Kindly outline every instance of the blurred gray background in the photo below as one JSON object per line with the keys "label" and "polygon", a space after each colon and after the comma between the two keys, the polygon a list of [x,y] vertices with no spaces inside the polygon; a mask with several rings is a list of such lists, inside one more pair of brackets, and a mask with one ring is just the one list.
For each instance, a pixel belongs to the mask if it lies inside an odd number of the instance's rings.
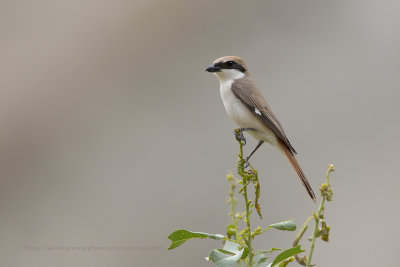
{"label": "blurred gray background", "polygon": [[[313,1],[309,0],[239,1],[1,1],[0,5],[0,242],[1,266],[210,266],[203,258],[220,243],[214,240],[193,240],[174,250],[167,251],[169,233],[178,228],[215,233],[224,233],[229,208],[224,201],[228,190],[225,174],[235,170],[237,146],[232,134],[233,124],[225,113],[219,93],[218,80],[203,70],[216,58],[225,55],[237,55],[245,59],[256,82],[282,123],[293,145],[299,153],[298,159],[317,193],[328,164],[335,164],[337,171],[333,173],[334,201],[328,204],[326,218],[332,226],[330,243],[317,243],[313,261],[320,266],[396,266],[400,231],[396,225],[399,218],[399,164],[400,28],[400,3],[396,1]],[[316,209],[285,159],[270,146],[264,146],[251,161],[259,170],[262,186],[261,204],[265,218],[261,221],[254,216],[254,225],[266,225],[293,217],[299,225]],[[271,231],[256,241],[256,248],[289,247],[296,233]],[[64,249],[72,246],[86,248],[116,246],[130,249],[75,251]],[[257,144],[249,138],[246,154]]]}

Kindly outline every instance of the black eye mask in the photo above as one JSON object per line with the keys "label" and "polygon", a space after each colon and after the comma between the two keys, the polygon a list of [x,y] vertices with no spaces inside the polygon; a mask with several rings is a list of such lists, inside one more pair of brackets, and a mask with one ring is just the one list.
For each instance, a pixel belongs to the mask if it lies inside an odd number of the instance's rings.
{"label": "black eye mask", "polygon": [[228,61],[224,62],[220,62],[213,65],[216,67],[219,67],[221,69],[236,69],[242,72],[245,72],[246,70],[243,66],[234,61]]}

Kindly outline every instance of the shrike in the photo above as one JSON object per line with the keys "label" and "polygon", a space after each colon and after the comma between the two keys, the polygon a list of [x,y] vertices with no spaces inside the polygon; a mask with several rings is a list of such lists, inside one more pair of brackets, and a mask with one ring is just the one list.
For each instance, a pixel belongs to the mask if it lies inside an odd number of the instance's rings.
{"label": "shrike", "polygon": [[295,157],[296,152],[286,136],[284,131],[279,121],[271,110],[263,96],[249,74],[247,66],[241,58],[234,56],[226,56],[217,59],[205,70],[215,74],[219,80],[220,84],[220,92],[226,111],[231,119],[240,127],[241,138],[245,140],[242,134],[245,130],[252,136],[259,141],[256,147],[246,159],[246,166],[250,158],[259,147],[265,142],[267,142],[279,150],[284,154],[309,194],[311,198],[315,201],[315,195],[304,173]]}

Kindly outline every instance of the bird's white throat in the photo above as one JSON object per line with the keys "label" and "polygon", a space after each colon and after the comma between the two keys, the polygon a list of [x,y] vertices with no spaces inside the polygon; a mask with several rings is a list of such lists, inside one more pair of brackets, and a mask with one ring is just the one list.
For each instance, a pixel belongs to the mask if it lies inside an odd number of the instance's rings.
{"label": "bird's white throat", "polygon": [[245,75],[241,72],[235,69],[223,69],[222,71],[218,72],[215,73],[220,83],[220,93],[226,109],[226,110],[230,116],[230,111],[231,111],[229,107],[233,102],[237,102],[238,100],[233,94],[231,90],[231,87],[234,81],[238,79],[243,78]]}
{"label": "bird's white throat", "polygon": [[243,78],[245,75],[245,74],[235,69],[224,69],[219,72],[215,72],[215,74],[219,80],[221,86],[222,85],[230,87],[231,84],[237,79]]}

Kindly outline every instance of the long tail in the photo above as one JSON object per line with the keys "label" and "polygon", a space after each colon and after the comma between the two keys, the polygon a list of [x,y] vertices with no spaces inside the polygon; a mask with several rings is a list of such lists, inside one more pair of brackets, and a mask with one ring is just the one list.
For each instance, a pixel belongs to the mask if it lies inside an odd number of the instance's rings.
{"label": "long tail", "polygon": [[314,202],[316,202],[315,194],[314,193],[308,181],[297,160],[293,154],[290,150],[284,143],[279,140],[279,145],[294,170],[300,179],[303,185]]}

